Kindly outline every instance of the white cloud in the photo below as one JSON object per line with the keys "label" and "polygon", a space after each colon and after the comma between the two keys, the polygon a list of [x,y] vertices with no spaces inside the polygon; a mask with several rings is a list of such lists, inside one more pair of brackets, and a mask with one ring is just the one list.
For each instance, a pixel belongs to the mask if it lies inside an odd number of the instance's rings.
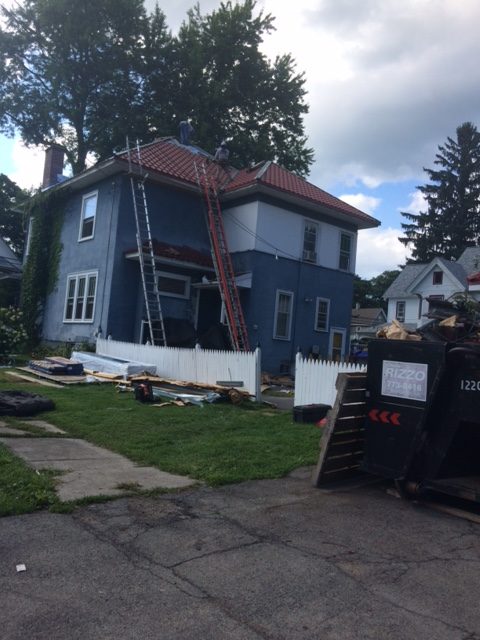
{"label": "white cloud", "polygon": [[14,141],[11,158],[13,168],[9,173],[9,178],[23,188],[27,189],[34,188],[38,188],[41,184],[43,176],[44,158],[44,152],[42,148],[27,148],[18,137]]}
{"label": "white cloud", "polygon": [[342,200],[364,212],[372,215],[381,203],[381,199],[361,193],[356,194],[348,194],[338,196]]}
{"label": "white cloud", "polygon": [[415,214],[419,213],[426,210],[427,204],[425,199],[421,191],[417,190],[410,194],[410,202],[406,206],[401,208],[400,211],[403,211]]}
{"label": "white cloud", "polygon": [[310,141],[316,152],[316,166],[311,169],[316,181],[326,187],[340,181],[361,183],[373,188],[384,182],[418,179],[422,176],[422,167],[432,164],[437,147],[466,120],[480,125],[480,43],[477,26],[480,21],[480,3],[476,0],[365,0],[300,0],[296,3],[263,0],[262,4],[276,16],[277,32],[267,39],[263,47],[270,53],[291,51],[300,69],[306,72],[310,114],[305,118]]}
{"label": "white cloud", "polygon": [[397,269],[399,265],[404,264],[410,253],[398,239],[402,231],[390,227],[385,229],[377,228],[360,231],[358,235],[356,269],[356,273],[362,277],[369,279],[380,274],[384,271]]}

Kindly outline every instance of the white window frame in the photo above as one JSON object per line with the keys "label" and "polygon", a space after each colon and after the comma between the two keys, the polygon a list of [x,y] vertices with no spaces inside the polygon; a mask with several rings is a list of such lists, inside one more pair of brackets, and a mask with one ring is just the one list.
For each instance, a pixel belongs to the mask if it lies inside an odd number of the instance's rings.
{"label": "white window frame", "polygon": [[[402,323],[406,322],[405,321],[406,309],[406,301],[404,300],[398,300],[396,301],[395,314],[395,319]],[[402,308],[401,305],[403,305],[403,313],[399,313],[399,308]]]}
{"label": "white window frame", "polygon": [[[346,272],[352,272],[353,265],[354,243],[354,235],[350,233],[345,231],[341,231],[339,237],[339,251],[338,266],[339,270]],[[348,259],[348,267],[346,268],[341,266],[342,256],[342,236],[348,237],[350,240],[350,245]]]}
{"label": "white window frame", "polygon": [[[190,292],[191,278],[188,276],[174,273],[170,272],[160,271],[156,271],[157,283],[158,288],[160,296],[165,297],[170,297],[180,299],[190,299]],[[164,291],[160,289],[159,282],[159,276],[174,280],[182,280],[185,284],[184,294],[180,294]]]}
{"label": "white window frame", "polygon": [[[291,337],[291,331],[293,315],[294,303],[294,294],[292,291],[284,290],[277,289],[276,296],[274,318],[273,335],[273,339],[277,340],[290,341]],[[279,299],[283,295],[288,296],[290,300],[289,304],[288,317],[288,328],[286,336],[279,336],[277,331],[278,327]]]}
{"label": "white window frame", "polygon": [[[81,242],[92,239],[94,236],[95,231],[96,221],[98,202],[98,190],[85,194],[82,198],[82,203],[80,221],[80,225],[79,232],[78,241]],[[95,211],[93,216],[93,220],[92,231],[91,235],[86,236],[82,236],[85,218],[84,217],[86,206],[87,199],[95,197]]]}
{"label": "white window frame", "polygon": [[[96,301],[98,286],[98,271],[90,271],[67,275],[64,309],[63,323],[76,324],[80,323],[85,324],[90,324],[94,322]],[[86,318],[87,300],[90,280],[94,277],[95,279],[95,289],[93,297],[93,303],[91,317]],[[82,311],[81,318],[75,318],[78,300],[79,288],[79,283],[82,278],[85,278],[85,287],[82,306]],[[73,294],[72,317],[67,319],[67,312],[68,302],[70,298],[69,294],[70,286],[70,282],[75,282]]]}
{"label": "white window frame", "polygon": [[[316,264],[317,262],[317,251],[319,235],[319,225],[316,221],[305,218],[304,220],[303,229],[302,256],[302,260]],[[315,231],[315,241],[313,250],[305,248],[305,235],[308,227],[312,227]]]}
{"label": "white window frame", "polygon": [[[443,285],[443,271],[439,269],[435,269],[432,273],[432,285],[435,286],[439,286]],[[439,282],[435,282],[436,278],[437,279],[441,280]],[[437,277],[440,276],[439,278]]]}
{"label": "white window frame", "polygon": [[[329,328],[330,303],[330,299],[323,298],[321,297],[317,297],[316,300],[315,314],[314,323],[314,331],[321,332],[328,332]],[[325,327],[323,328],[319,328],[318,323],[318,316],[320,303],[327,303],[327,309],[326,314]]]}

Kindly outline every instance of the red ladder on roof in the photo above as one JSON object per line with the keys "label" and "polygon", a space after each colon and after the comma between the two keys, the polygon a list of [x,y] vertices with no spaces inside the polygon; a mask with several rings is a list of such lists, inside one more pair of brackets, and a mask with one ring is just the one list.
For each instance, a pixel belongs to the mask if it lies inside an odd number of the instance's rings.
{"label": "red ladder on roof", "polygon": [[225,308],[228,328],[232,346],[237,351],[249,351],[248,335],[241,305],[230,254],[228,249],[221,212],[221,208],[215,181],[212,175],[208,172],[204,162],[199,165],[195,164],[197,179],[206,207],[207,223],[211,245],[212,256],[219,287],[221,298]]}

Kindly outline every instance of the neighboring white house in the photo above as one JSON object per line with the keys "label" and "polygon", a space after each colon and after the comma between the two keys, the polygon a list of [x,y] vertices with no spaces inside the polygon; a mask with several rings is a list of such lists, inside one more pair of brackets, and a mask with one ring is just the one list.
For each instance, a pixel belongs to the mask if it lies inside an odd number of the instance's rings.
{"label": "neighboring white house", "polygon": [[364,308],[356,307],[352,311],[350,335],[351,337],[351,344],[355,344],[362,341],[364,339],[370,339],[375,337],[378,330],[385,325],[387,320],[386,315],[383,309],[379,307],[375,308]]}
{"label": "neighboring white house", "polygon": [[447,300],[452,299],[455,295],[468,293],[473,299],[480,300],[480,247],[470,247],[465,250],[457,261],[450,261],[436,256],[430,263],[406,265],[399,275],[386,291],[384,297],[388,302],[387,322],[396,319],[410,329],[414,329],[424,324],[429,305],[428,299]]}

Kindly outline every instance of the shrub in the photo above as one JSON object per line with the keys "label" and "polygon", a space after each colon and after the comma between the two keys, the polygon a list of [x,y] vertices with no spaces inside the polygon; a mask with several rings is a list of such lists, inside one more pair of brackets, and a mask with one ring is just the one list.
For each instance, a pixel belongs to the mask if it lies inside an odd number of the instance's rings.
{"label": "shrub", "polygon": [[23,325],[23,314],[18,308],[11,307],[0,308],[0,358],[3,358],[14,351],[27,340],[27,334]]}

